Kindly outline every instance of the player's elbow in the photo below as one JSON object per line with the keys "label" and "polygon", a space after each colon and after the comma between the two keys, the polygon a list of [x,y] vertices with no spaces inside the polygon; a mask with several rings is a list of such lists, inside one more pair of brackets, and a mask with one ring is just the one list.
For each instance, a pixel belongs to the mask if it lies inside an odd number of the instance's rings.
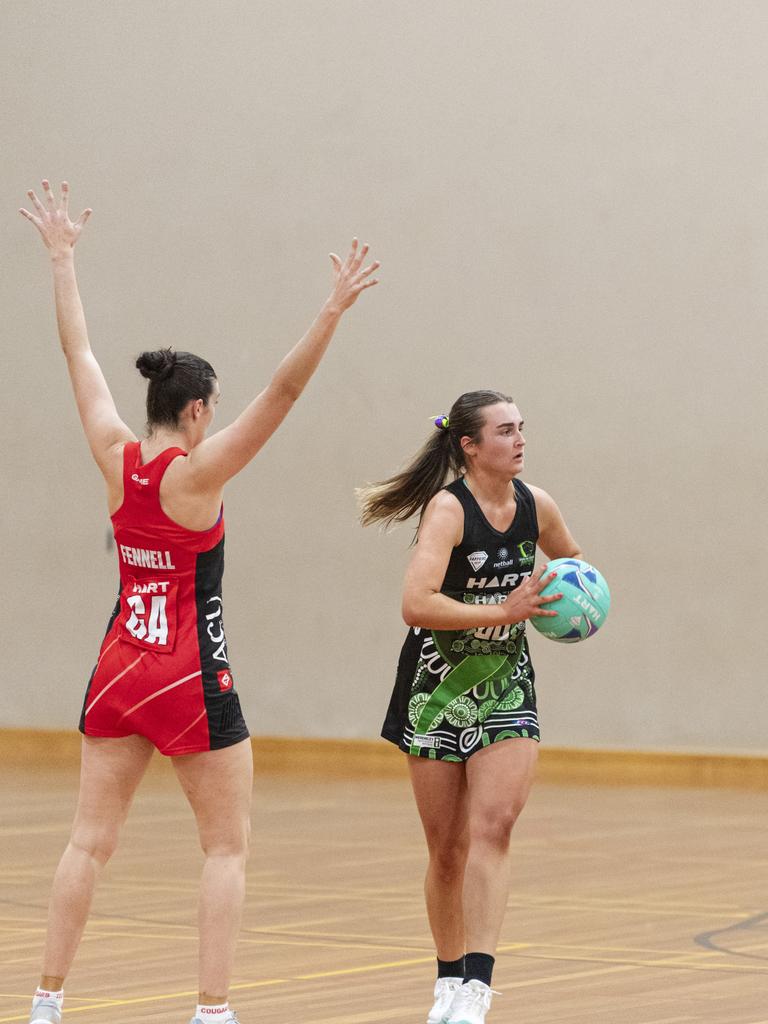
{"label": "player's elbow", "polygon": [[407,626],[411,627],[420,626],[418,610],[416,605],[410,597],[406,595],[403,599],[401,609],[402,618]]}
{"label": "player's elbow", "polygon": [[402,617],[405,623],[410,627],[424,627],[430,618],[429,611],[428,597],[422,594],[415,594],[406,592],[403,597],[401,609]]}

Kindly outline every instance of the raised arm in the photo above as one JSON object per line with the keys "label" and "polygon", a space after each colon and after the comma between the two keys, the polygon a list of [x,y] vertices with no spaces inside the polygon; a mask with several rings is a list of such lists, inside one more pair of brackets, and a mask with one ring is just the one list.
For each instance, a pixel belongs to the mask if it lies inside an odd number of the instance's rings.
{"label": "raised arm", "polygon": [[77,285],[74,262],[74,247],[92,210],[86,208],[73,223],[68,214],[69,185],[64,181],[61,186],[61,198],[57,201],[49,182],[43,180],[44,203],[31,189],[28,193],[36,213],[21,208],[20,213],[36,226],[50,255],[53,275],[55,303],[59,337],[66,361],[82,425],[93,456],[106,476],[116,445],[136,438],[119,416],[102,371],[90,347],[84,313]]}
{"label": "raised arm", "polygon": [[500,604],[464,604],[440,592],[453,548],[461,541],[464,526],[462,510],[457,498],[442,490],[428,503],[419,530],[418,542],[406,573],[402,605],[403,618],[408,625],[440,630],[472,629],[516,623],[534,615],[551,616],[557,614],[541,606],[558,599],[561,595],[541,597],[541,590],[555,574],[542,578],[544,570],[527,579]]}
{"label": "raised arm", "polygon": [[359,246],[356,238],[345,262],[332,253],[335,280],[333,289],[308,331],[280,363],[267,387],[254,399],[234,422],[194,448],[187,460],[194,487],[209,492],[218,490],[250,461],[280,425],[304,389],[317,367],[329,344],[342,315],[356,300],[362,291],[379,283],[370,276],[380,265],[378,260],[363,268],[368,246]]}

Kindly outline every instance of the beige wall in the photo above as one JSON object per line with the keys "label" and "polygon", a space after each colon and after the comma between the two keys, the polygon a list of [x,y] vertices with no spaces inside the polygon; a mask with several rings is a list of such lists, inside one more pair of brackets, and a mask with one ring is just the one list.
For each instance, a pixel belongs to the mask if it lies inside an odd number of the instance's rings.
{"label": "beige wall", "polygon": [[555,744],[596,747],[762,751],[768,724],[765,690],[765,424],[768,251],[768,73],[765,66],[768,8],[763,2],[636,2],[607,0],[449,2],[75,2],[38,4],[7,0],[0,5],[0,129],[5,261],[0,279],[5,410],[0,501],[5,527],[1,725],[73,724],[116,588],[114,557],[106,552],[102,486],[80,434],[56,342],[46,260],[30,226],[13,212],[43,174],[72,181],[74,203],[95,208],[78,256],[92,341],[127,422],[142,427],[143,386],[131,363],[139,349],[171,343],[210,357],[222,381],[221,423],[233,418],[311,319],[328,286],[327,254],[359,232],[384,262],[383,283],[350,313],[316,379],[269,449],[228,489],[226,615],[235,672],[254,733],[341,736],[375,736],[389,694],[401,638],[399,588],[410,532],[385,536],[356,528],[353,486],[396,469],[459,392],[483,385],[512,391],[528,422],[528,479],[552,491],[586,551],[612,583],[615,610],[602,636],[576,648],[534,639],[544,737]]}

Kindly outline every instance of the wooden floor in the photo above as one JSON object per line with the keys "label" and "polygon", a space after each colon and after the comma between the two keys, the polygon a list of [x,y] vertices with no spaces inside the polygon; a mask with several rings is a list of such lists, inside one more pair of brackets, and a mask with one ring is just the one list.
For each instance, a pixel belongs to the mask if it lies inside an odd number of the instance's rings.
{"label": "wooden floor", "polygon": [[[768,1020],[768,793],[687,789],[564,787],[539,782],[516,831],[514,881],[494,978],[498,996],[488,1021],[531,1024],[693,1024],[766,1024]],[[423,1023],[431,996],[433,955],[422,905],[423,843],[405,780],[322,778],[315,776],[258,777],[247,903],[231,1000],[244,1024],[324,1024]],[[147,777],[134,806],[121,849],[107,869],[78,958],[68,982],[65,1019],[76,1022],[187,1022],[196,997],[195,898],[200,859],[191,817],[171,775],[160,769]],[[0,780],[4,817],[0,832],[0,945],[2,1022],[27,1020],[30,992],[36,983],[49,882],[66,837],[74,802],[77,774],[71,769],[31,776],[6,768]]]}

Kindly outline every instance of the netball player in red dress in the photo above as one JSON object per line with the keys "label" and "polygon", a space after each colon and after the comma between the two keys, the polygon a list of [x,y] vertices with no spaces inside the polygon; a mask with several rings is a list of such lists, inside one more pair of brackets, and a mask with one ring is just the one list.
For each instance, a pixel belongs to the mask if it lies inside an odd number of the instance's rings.
{"label": "netball player in red dress", "polygon": [[114,850],[134,794],[155,748],[170,757],[195,816],[205,857],[199,903],[200,956],[199,1001],[194,1020],[207,1024],[229,1021],[228,988],[243,899],[252,785],[252,753],[229,664],[222,615],[223,536],[222,491],[225,483],[247,465],[282,422],[319,364],[341,317],[362,291],[378,282],[371,275],[379,263],[362,266],[368,249],[354,241],[346,261],[332,254],[335,286],[309,330],[279,365],[271,381],[232,424],[207,439],[220,389],[211,364],[189,353],[166,350],[140,355],[136,365],[148,380],[148,436],[139,441],[121,419],[89,342],[74,270],[74,247],[91,212],[86,209],[74,223],[68,215],[68,184],[62,183],[60,200],[44,180],[42,200],[29,191],[34,211],[19,211],[36,226],[51,257],[58,328],[80,417],[92,454],[105,479],[119,560],[120,594],[86,692],[80,726],[83,733],[80,793],[71,837],[54,877],[41,981],[33,1002],[31,1022],[60,1022],[64,982],[84,929],[98,875]]}

